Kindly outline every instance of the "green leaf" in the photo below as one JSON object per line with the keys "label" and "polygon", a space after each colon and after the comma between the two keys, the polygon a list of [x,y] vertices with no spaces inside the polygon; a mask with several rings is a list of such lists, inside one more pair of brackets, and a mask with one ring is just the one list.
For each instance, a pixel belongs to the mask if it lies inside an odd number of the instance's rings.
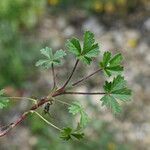
{"label": "green leaf", "polygon": [[0,109],[2,109],[8,106],[9,100],[7,98],[3,96],[5,92],[3,91],[5,90],[0,90]]}
{"label": "green leaf", "polygon": [[69,113],[73,113],[71,114],[75,115],[79,113],[80,115],[80,123],[79,124],[81,128],[83,128],[87,125],[89,121],[89,117],[88,116],[84,110],[83,106],[78,102],[74,102],[68,109],[69,109]]}
{"label": "green leaf", "polygon": [[118,113],[122,112],[121,111],[121,108],[119,104],[114,97],[109,95],[106,95],[101,98],[102,104],[102,106],[106,106],[108,108],[112,109],[115,114]]}
{"label": "green leaf", "polygon": [[95,42],[94,35],[92,32],[88,31],[87,30],[84,34],[84,39],[83,50],[88,50],[90,47],[91,49],[91,47],[94,43]]}
{"label": "green leaf", "polygon": [[64,140],[68,140],[71,139],[71,135],[72,129],[68,127],[66,128],[65,128],[59,133],[61,134],[60,137],[61,138]]}
{"label": "green leaf", "polygon": [[62,138],[64,140],[69,140],[75,138],[79,140],[83,138],[84,137],[84,133],[76,131],[73,131],[71,128],[67,127],[63,129],[60,133],[60,138]]}
{"label": "green leaf", "polygon": [[73,39],[67,40],[66,47],[67,47],[69,51],[78,56],[78,54],[79,56],[81,52],[81,48],[80,44],[79,39],[75,38],[71,38]]}
{"label": "green leaf", "polygon": [[3,88],[1,91],[0,89],[0,96],[4,95],[5,91]]}
{"label": "green leaf", "polygon": [[81,113],[80,124],[80,125],[82,128],[86,126],[87,125],[89,121],[89,117],[88,117],[87,113],[86,113],[83,111],[81,111],[80,115]]}
{"label": "green leaf", "polygon": [[104,87],[103,85],[106,94],[101,98],[102,104],[102,105],[106,105],[105,106],[112,109],[114,113],[118,113],[121,112],[121,108],[119,103],[118,100],[125,102],[130,100],[131,98],[131,90],[127,88],[127,84],[126,80],[123,79],[125,78],[119,75],[118,76],[114,78],[112,82],[108,82],[106,81],[104,85]]}
{"label": "green leaf", "polygon": [[90,64],[92,60],[92,58],[97,57],[97,56],[99,53],[100,52],[99,49],[98,43],[95,43],[94,34],[92,32],[88,31],[87,30],[84,34],[83,40],[84,38],[83,47],[82,49],[79,39],[75,38],[73,38],[67,41],[66,46],[69,51],[74,54],[76,55],[74,56],[78,57],[76,58],[87,64]]}
{"label": "green leaf", "polygon": [[100,63],[100,66],[103,70],[106,75],[110,76],[114,73],[121,74],[119,73],[123,71],[123,67],[120,63],[122,62],[123,58],[121,54],[119,53],[112,57],[111,55],[113,55],[109,52],[105,52],[103,55],[103,59]]}
{"label": "green leaf", "polygon": [[63,50],[57,50],[55,54],[54,55],[54,60],[58,60],[64,57],[66,54]]}
{"label": "green leaf", "polygon": [[82,112],[83,110],[83,109],[82,105],[78,102],[74,102],[68,109],[69,109],[69,113],[73,113],[71,114],[76,115],[78,113]]}
{"label": "green leaf", "polygon": [[80,140],[84,137],[84,133],[75,133],[75,132],[71,134],[72,136],[79,140]]}
{"label": "green leaf", "polygon": [[52,51],[52,49],[47,47],[44,49],[44,48],[40,50],[41,54],[42,54],[47,57],[49,58],[53,56]]}
{"label": "green leaf", "polygon": [[57,65],[61,65],[61,63],[62,65],[61,60],[66,54],[63,50],[57,50],[55,54],[52,53],[52,49],[47,47],[44,49],[40,50],[42,55],[43,55],[47,58],[39,60],[36,64],[37,68],[39,66],[45,67],[43,68],[49,69],[52,65],[52,64],[56,66]]}

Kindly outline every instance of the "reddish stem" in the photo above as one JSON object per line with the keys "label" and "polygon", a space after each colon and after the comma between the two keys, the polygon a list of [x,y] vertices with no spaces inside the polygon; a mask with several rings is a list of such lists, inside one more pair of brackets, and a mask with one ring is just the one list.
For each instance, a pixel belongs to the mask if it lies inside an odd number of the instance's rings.
{"label": "reddish stem", "polygon": [[71,85],[74,86],[75,86],[80,83],[86,80],[94,75],[102,70],[103,69],[99,69],[94,72],[85,77],[84,77],[78,81],[77,81]]}
{"label": "reddish stem", "polygon": [[[31,107],[30,110],[21,115],[17,120],[12,123],[8,124],[10,125],[5,126],[1,126],[0,129],[0,137],[1,137],[7,134],[9,131],[20,123],[26,118],[30,111],[35,110],[50,100],[46,98],[44,98],[42,99],[36,104]],[[61,89],[57,91],[52,95],[52,97],[56,97],[56,96],[60,95],[61,92],[63,92]]]}
{"label": "reddish stem", "polygon": [[[45,97],[47,98],[44,98],[40,100],[39,101],[38,103],[32,106],[29,110],[29,111],[28,111],[23,114],[15,121],[6,126],[1,126],[0,129],[0,137],[4,136],[5,135],[12,129],[20,123],[26,118],[30,111],[34,110],[35,110],[41,106],[49,101],[49,97]],[[77,92],[65,92],[65,88],[69,82],[76,68],[79,61],[80,60],[77,60],[71,74],[66,82],[63,87],[59,89],[52,94],[52,97],[54,97],[65,94],[76,94],[91,95],[104,94],[106,93],[99,93],[101,92],[93,93]],[[85,80],[89,78],[100,71],[102,69],[98,69],[98,70],[91,74],[86,77],[85,77],[78,81],[71,85],[74,86]]]}
{"label": "reddish stem", "polygon": [[52,70],[53,82],[53,88],[57,87],[56,86],[56,76],[55,75],[54,64],[52,62]]}
{"label": "reddish stem", "polygon": [[25,113],[19,117],[16,121],[7,126],[5,126],[1,127],[0,133],[0,137],[1,137],[7,134],[9,131],[20,123],[27,117],[28,113]]}
{"label": "reddish stem", "polygon": [[79,60],[78,58],[71,73],[69,77],[63,86],[62,89],[64,89],[67,85],[71,79],[74,73],[79,62]]}
{"label": "reddish stem", "polygon": [[106,93],[102,92],[63,92],[65,93],[61,93],[64,94],[77,95],[101,95]]}

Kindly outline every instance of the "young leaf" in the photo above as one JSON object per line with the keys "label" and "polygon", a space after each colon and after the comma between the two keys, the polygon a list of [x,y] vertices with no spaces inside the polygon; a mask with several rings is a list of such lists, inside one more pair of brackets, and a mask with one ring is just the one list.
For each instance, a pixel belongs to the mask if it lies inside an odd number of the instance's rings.
{"label": "young leaf", "polygon": [[3,96],[4,94],[4,90],[0,90],[0,109],[2,109],[8,106],[9,100]]}
{"label": "young leaf", "polygon": [[79,39],[75,38],[71,38],[73,39],[67,40],[66,46],[70,52],[71,52],[77,56],[79,56],[81,53],[81,48],[80,44]]}
{"label": "young leaf", "polygon": [[82,133],[77,133],[75,132],[71,134],[73,137],[79,140],[80,140],[84,137],[84,133],[80,132]]}
{"label": "young leaf", "polygon": [[79,125],[83,128],[86,126],[89,121],[89,120],[88,116],[84,110],[84,108],[82,106],[79,102],[75,102],[67,109],[69,109],[69,113],[73,113],[71,114],[76,115],[78,112],[80,115],[80,121]]}
{"label": "young leaf", "polygon": [[71,114],[76,115],[78,113],[80,113],[83,109],[82,105],[78,102],[74,102],[68,109],[69,109],[69,113],[73,113]]}
{"label": "young leaf", "polygon": [[62,50],[57,50],[55,54],[52,53],[52,49],[47,47],[46,48],[39,51],[41,51],[41,55],[42,54],[47,58],[39,60],[36,64],[36,66],[41,66],[47,69],[49,69],[52,65],[52,64],[56,66],[57,65],[61,65],[61,59],[67,54]]}
{"label": "young leaf", "polygon": [[100,62],[100,66],[103,70],[105,74],[106,73],[109,77],[110,75],[111,77],[112,73],[121,73],[119,72],[123,71],[123,65],[122,67],[120,63],[122,62],[123,58],[121,54],[119,53],[112,57],[111,55],[113,55],[109,52],[105,52],[103,56],[103,60]]}
{"label": "young leaf", "polygon": [[123,101],[125,102],[130,100],[131,96],[131,90],[127,88],[126,82],[122,76],[118,75],[118,76],[114,78],[112,82],[107,82],[106,80],[104,87],[105,93],[106,93],[101,99],[102,103],[102,107],[104,105],[107,107],[112,109],[114,113],[118,113],[121,112],[121,108],[120,105],[117,100]]}
{"label": "young leaf", "polygon": [[68,50],[74,54],[75,54],[76,57],[80,60],[87,64],[90,64],[92,60],[92,58],[97,57],[97,56],[99,53],[100,52],[99,49],[98,43],[95,43],[94,34],[92,32],[88,31],[87,30],[84,34],[84,40],[83,47],[81,47],[81,45],[79,41],[79,39],[75,38],[73,38],[67,41],[66,46]]}
{"label": "young leaf", "polygon": [[101,98],[102,104],[102,106],[106,106],[108,108],[112,109],[115,114],[118,113],[122,112],[121,111],[121,108],[119,104],[114,97],[109,95],[106,95]]}
{"label": "young leaf", "polygon": [[80,121],[80,125],[82,128],[86,126],[87,125],[89,121],[89,117],[88,117],[87,113],[86,113],[83,111],[80,112],[81,116]]}
{"label": "young leaf", "polygon": [[61,138],[64,140],[68,140],[71,139],[71,135],[72,129],[68,127],[66,128],[65,128],[59,133],[61,134],[60,137]]}
{"label": "young leaf", "polygon": [[83,138],[84,137],[84,133],[75,131],[74,132],[71,128],[67,127],[63,129],[60,133],[60,138],[62,138],[64,140],[69,140],[73,138],[73,137],[79,140]]}

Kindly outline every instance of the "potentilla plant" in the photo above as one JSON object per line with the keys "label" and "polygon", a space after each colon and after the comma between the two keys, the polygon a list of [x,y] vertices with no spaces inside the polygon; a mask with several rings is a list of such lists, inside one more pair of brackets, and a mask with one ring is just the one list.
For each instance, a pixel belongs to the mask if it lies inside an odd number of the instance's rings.
{"label": "potentilla plant", "polygon": [[[41,67],[45,69],[51,69],[52,71],[53,83],[53,87],[47,95],[43,98],[39,99],[39,100],[27,97],[8,97],[4,96],[5,94],[5,90],[0,90],[0,109],[6,108],[8,104],[10,99],[20,99],[22,98],[33,101],[33,105],[29,110],[25,112],[15,121],[6,126],[0,126],[0,135],[1,137],[5,135],[13,128],[19,124],[24,120],[31,114],[35,114],[48,124],[56,129],[60,132],[60,137],[64,140],[76,139],[81,140],[84,136],[83,132],[85,128],[89,122],[89,118],[83,106],[77,101],[70,103],[57,99],[58,96],[65,95],[76,95],[80,94],[85,95],[103,95],[98,99],[96,100],[101,101],[102,106],[106,107],[111,110],[113,114],[117,114],[121,112],[121,106],[122,102],[126,102],[130,101],[131,97],[131,90],[127,87],[127,83],[122,74],[123,70],[122,62],[123,58],[120,53],[113,55],[108,51],[104,53],[102,58],[97,66],[98,68],[97,70],[75,82],[71,82],[72,77],[74,74],[79,62],[88,65],[90,65],[93,59],[98,56],[100,52],[98,43],[95,42],[94,34],[90,31],[86,31],[83,36],[83,44],[76,38],[72,38],[66,41],[66,45],[67,51],[73,54],[76,60],[75,64],[69,76],[62,86],[58,88],[58,81],[56,81],[55,67],[62,65],[62,59],[68,54],[63,50],[59,50],[54,53],[51,48],[47,47],[40,51],[43,57],[41,60],[37,61],[36,66]],[[50,106],[56,101],[68,106],[68,112],[74,116],[78,114],[80,117],[75,129],[69,126],[62,128],[58,127],[46,119],[45,120],[44,116],[37,111],[40,107],[44,105],[43,111],[48,114]],[[103,72],[108,79],[111,77],[112,81],[105,81],[103,87],[103,91],[93,92],[85,92],[79,91],[77,92],[72,89],[81,83],[86,80],[90,78],[99,72]]]}

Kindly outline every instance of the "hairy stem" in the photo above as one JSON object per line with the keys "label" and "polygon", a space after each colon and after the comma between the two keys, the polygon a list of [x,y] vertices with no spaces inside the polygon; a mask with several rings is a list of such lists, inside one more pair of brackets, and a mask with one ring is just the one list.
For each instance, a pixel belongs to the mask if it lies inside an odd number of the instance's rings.
{"label": "hairy stem", "polygon": [[99,69],[94,72],[85,77],[84,77],[78,81],[77,81],[71,85],[74,86],[75,86],[80,83],[86,80],[94,75],[102,70],[103,69]]}
{"label": "hairy stem", "polygon": [[75,71],[79,61],[79,60],[78,58],[71,73],[69,77],[63,86],[62,89],[64,89],[67,85],[71,79]]}
{"label": "hairy stem", "polygon": [[103,92],[65,92],[61,94],[75,95],[102,95],[106,93]]}
{"label": "hairy stem", "polygon": [[57,87],[56,86],[56,76],[55,75],[54,64],[52,62],[52,70],[53,82],[53,88]]}

